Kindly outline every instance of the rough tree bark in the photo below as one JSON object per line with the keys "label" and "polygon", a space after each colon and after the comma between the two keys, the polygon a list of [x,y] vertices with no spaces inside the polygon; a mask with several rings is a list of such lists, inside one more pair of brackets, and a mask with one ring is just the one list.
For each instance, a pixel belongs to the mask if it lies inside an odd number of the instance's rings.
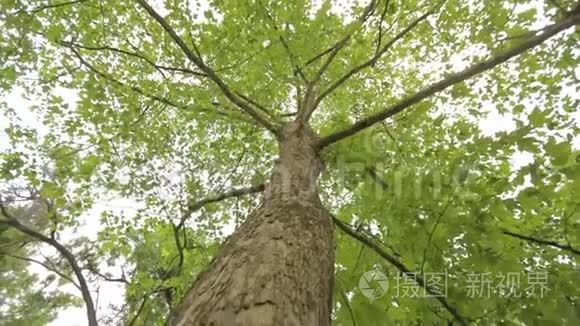
{"label": "rough tree bark", "polygon": [[279,135],[279,159],[275,162],[269,183],[266,187],[263,202],[226,241],[208,268],[196,281],[184,300],[173,322],[174,325],[202,325],[227,326],[236,325],[259,326],[263,325],[320,326],[330,325],[334,267],[333,228],[332,218],[320,201],[317,186],[317,178],[323,166],[314,145],[319,139],[301,118],[284,126]]}

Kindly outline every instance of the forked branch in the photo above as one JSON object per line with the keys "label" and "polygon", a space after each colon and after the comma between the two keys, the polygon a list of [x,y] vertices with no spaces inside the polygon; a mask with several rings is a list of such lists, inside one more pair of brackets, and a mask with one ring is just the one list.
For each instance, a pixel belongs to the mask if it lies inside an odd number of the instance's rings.
{"label": "forked branch", "polygon": [[66,41],[61,41],[60,43],[65,46],[78,48],[93,51],[107,51],[119,53],[128,56],[134,57],[144,61],[157,70],[165,77],[163,73],[164,70],[174,72],[172,71],[204,77],[207,76],[203,73],[186,68],[177,68],[158,64],[153,61],[142,54],[135,52],[128,51],[120,48],[116,48],[108,45],[98,46],[89,46]]}
{"label": "forked branch", "polygon": [[199,210],[204,206],[208,204],[218,202],[230,198],[239,197],[250,194],[262,192],[264,189],[264,184],[260,184],[245,188],[241,188],[235,189],[216,195],[205,198],[198,201],[188,203],[186,211],[184,212],[178,225],[177,226],[178,228],[182,227],[189,217],[195,212]]}
{"label": "forked branch", "polygon": [[[298,117],[307,123],[311,116],[317,108],[320,101],[318,100],[319,92],[319,82],[322,77],[340,51],[344,48],[351,38],[354,32],[348,33],[333,46],[329,49],[323,52],[323,54],[319,57],[329,54],[326,60],[318,70],[311,81],[309,83],[304,98],[304,104],[299,107]],[[372,0],[367,7],[366,6],[361,16],[358,20],[361,26],[371,17],[378,4],[378,0]],[[305,66],[314,61],[309,60]]]}
{"label": "forked branch", "polygon": [[81,289],[77,282],[63,272],[58,269],[54,266],[49,265],[47,262],[43,262],[32,258],[26,257],[24,257],[2,252],[4,253],[0,253],[0,255],[27,262],[32,263],[39,265],[43,267],[48,271],[57,274],[58,276],[74,285],[77,289]]}
{"label": "forked branch", "polygon": [[255,110],[242,99],[235,94],[216,73],[216,72],[204,63],[201,57],[192,51],[185,42],[175,31],[163,17],[158,13],[144,0],[136,0],[141,7],[156,21],[178,46],[190,61],[194,63],[203,73],[216,84],[221,91],[230,101],[252,117],[256,122],[277,136],[279,133],[279,127],[269,121]]}
{"label": "forked branch", "polygon": [[0,211],[3,216],[0,220],[0,224],[3,224],[13,228],[26,235],[38,241],[44,242],[54,248],[64,257],[71,267],[78,281],[78,286],[80,289],[86,307],[89,326],[96,326],[98,325],[95,308],[88,285],[80,267],[74,255],[64,246],[56,240],[42,234],[21,223],[9,213],[7,208],[0,201]]}
{"label": "forked branch", "polygon": [[209,114],[216,113],[221,116],[242,121],[246,123],[253,122],[244,115],[235,111],[228,112],[218,108],[219,103],[215,102],[211,104],[216,107],[215,110],[212,110],[201,107],[194,108],[177,103],[168,98],[158,95],[146,92],[137,86],[129,85],[124,81],[119,80],[99,70],[93,65],[86,60],[74,46],[67,45],[67,42],[61,42],[60,44],[70,49],[72,53],[76,56],[82,66],[83,66],[99,77],[119,86],[128,88],[132,91],[144,97],[162,104],[181,110],[193,112],[194,110]]}
{"label": "forked branch", "polygon": [[326,90],[322,92],[316,101],[316,106],[326,97],[336,90],[340,86],[353,76],[364,69],[375,64],[393,45],[403,38],[408,34],[424,20],[435,12],[435,9],[433,9],[419,17],[387,43],[374,54],[370,59],[355,67],[349,71],[335,82],[329,86]]}
{"label": "forked branch", "polygon": [[[315,76],[313,80],[314,83],[317,83],[324,73],[328,68],[336,56],[352,37],[353,33],[349,33],[346,35],[334,45],[327,59],[319,69]],[[372,14],[378,4],[378,0],[372,0],[369,4],[364,10],[362,15],[359,19],[359,22],[361,25],[365,23]]]}
{"label": "forked branch", "polygon": [[460,72],[452,74],[442,80],[424,88],[412,95],[403,99],[384,110],[356,122],[347,128],[322,138],[318,143],[318,148],[321,149],[329,145],[355,134],[404,110],[421,101],[454,85],[493,68],[541,44],[550,38],[571,27],[580,23],[580,13],[575,13],[559,23],[556,23],[545,28],[543,33],[530,38],[524,42],[485,61],[475,64]]}

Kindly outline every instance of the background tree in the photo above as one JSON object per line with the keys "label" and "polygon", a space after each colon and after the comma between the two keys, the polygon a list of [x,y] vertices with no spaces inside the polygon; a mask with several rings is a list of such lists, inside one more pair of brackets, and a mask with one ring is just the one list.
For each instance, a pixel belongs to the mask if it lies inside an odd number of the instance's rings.
{"label": "background tree", "polygon": [[[41,252],[34,240],[27,237],[13,228],[2,223],[0,227],[0,301],[1,305],[0,316],[3,325],[45,325],[55,319],[59,310],[71,305],[82,305],[82,301],[68,293],[60,291],[59,287],[67,283],[77,285],[70,275],[69,269],[63,266],[47,252]],[[28,206],[17,210],[16,214],[23,215],[26,222],[34,225],[36,229],[46,229],[49,223],[46,205],[38,201],[34,201]],[[39,267],[47,272],[43,277],[30,271],[34,267]],[[11,197],[12,200],[30,200],[30,196]]]}
{"label": "background tree", "polygon": [[[318,325],[429,324],[577,324],[580,318],[577,266],[580,228],[577,138],[579,4],[575,1],[417,1],[371,0],[363,4],[334,1],[209,1],[18,1],[0,1],[1,86],[5,94],[18,93],[31,100],[29,114],[5,100],[3,108],[9,145],[2,153],[3,186],[26,186],[52,205],[58,228],[38,229],[17,212],[20,206],[3,202],[2,226],[55,248],[75,277],[86,305],[89,323],[162,324],[169,320],[184,324],[216,323]],[[100,217],[98,234],[60,243],[61,235],[93,222],[87,218],[93,206],[112,197],[129,197],[139,209],[133,215],[106,210]],[[88,287],[102,281],[118,282],[125,288],[125,305],[117,308],[118,314],[95,305]],[[382,297],[372,302],[359,290],[359,280],[365,271],[379,269],[392,284]],[[482,131],[482,119],[502,115],[512,127],[493,133]],[[443,297],[430,282],[431,273],[445,273],[449,284]],[[474,277],[491,276],[489,293],[473,294]],[[546,276],[549,290],[540,294],[532,276]],[[401,292],[400,282],[424,292],[422,298]],[[506,275],[518,276],[518,287],[505,285]]]}

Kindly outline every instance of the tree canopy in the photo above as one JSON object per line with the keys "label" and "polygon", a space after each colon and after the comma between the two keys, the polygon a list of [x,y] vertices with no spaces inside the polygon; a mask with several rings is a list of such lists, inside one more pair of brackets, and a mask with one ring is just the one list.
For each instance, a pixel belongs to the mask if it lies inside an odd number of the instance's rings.
{"label": "tree canopy", "polygon": [[[208,1],[0,0],[0,109],[2,113],[0,255],[0,318],[9,325],[46,324],[61,307],[80,303],[54,283],[72,284],[87,306],[92,305],[101,324],[162,325],[225,238],[258,202],[268,173],[276,157],[279,126],[303,113],[321,139],[317,143],[326,166],[319,184],[323,201],[336,218],[336,266],[333,321],[337,325],[445,324],[455,319],[482,325],[576,325],[580,323],[580,209],[580,160],[578,137],[580,3],[569,0],[437,1],[417,0],[321,1],[212,0]],[[389,288],[371,301],[361,290],[361,276],[376,269],[387,277]],[[111,307],[95,293],[102,282],[116,282],[124,291],[124,304]],[[26,269],[32,259],[50,263],[47,281]],[[123,198],[132,205],[124,210],[108,206],[112,198]],[[444,294],[429,284],[436,275],[446,280]],[[314,101],[314,111],[303,112],[304,101]],[[49,283],[57,290],[46,294],[38,288]],[[33,205],[45,207],[43,214],[30,214]],[[53,257],[45,260],[38,254],[50,249]],[[35,309],[42,301],[53,304]]]}

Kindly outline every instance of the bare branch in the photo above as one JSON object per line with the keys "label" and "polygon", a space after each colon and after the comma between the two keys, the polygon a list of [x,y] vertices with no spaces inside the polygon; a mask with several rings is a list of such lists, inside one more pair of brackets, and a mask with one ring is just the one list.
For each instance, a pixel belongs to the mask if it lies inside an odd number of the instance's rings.
{"label": "bare branch", "polygon": [[306,92],[304,96],[303,101],[299,107],[297,119],[299,119],[307,123],[316,108],[316,98],[319,93],[319,87],[317,83],[312,82],[307,86]]}
{"label": "bare branch", "polygon": [[429,294],[434,296],[454,317],[457,322],[462,325],[468,325],[467,319],[461,315],[457,309],[448,302],[446,298],[441,296],[439,292],[427,285],[424,279],[420,276],[414,274],[401,262],[396,258],[388,253],[367,236],[354,230],[350,225],[333,216],[333,220],[336,226],[349,236],[365,245],[377,253],[378,255],[386,260],[396,268],[397,268],[402,275],[413,275],[414,278],[418,285],[425,289]]}
{"label": "bare branch", "polygon": [[181,273],[181,271],[184,261],[185,258],[184,253],[184,245],[181,241],[179,233],[180,232],[180,228],[183,225],[177,226],[174,224],[172,224],[172,228],[174,236],[176,247],[178,251],[178,258],[179,256],[178,264],[175,270],[177,275]]}
{"label": "bare branch", "polygon": [[577,13],[560,22],[547,27],[542,34],[532,37],[526,41],[485,61],[475,64],[468,68],[458,73],[451,74],[446,78],[429,86],[406,98],[380,112],[356,122],[352,126],[320,139],[317,147],[321,149],[333,143],[355,134],[402,111],[419,102],[454,85],[495,67],[541,44],[548,39],[573,26],[580,23],[580,14]]}
{"label": "bare branch", "polygon": [[157,13],[145,0],[136,0],[143,9],[154,19],[159,23],[164,30],[173,40],[187,57],[192,62],[215,83],[225,96],[233,103],[253,118],[258,123],[278,137],[279,133],[279,127],[271,123],[263,117],[249,105],[233,93],[220,77],[208,66],[203,62],[202,58],[193,53],[191,49],[186,45],[182,38],[179,37],[175,31],[162,16]]}
{"label": "bare branch", "polygon": [[503,230],[502,233],[506,235],[537,244],[549,246],[561,249],[572,253],[576,255],[580,255],[580,250],[569,245],[565,245],[557,242],[556,241],[546,240],[530,236],[520,234],[507,230]]}
{"label": "bare branch", "polygon": [[49,245],[56,249],[67,261],[71,267],[77,279],[86,308],[88,321],[89,326],[98,326],[95,307],[91,295],[88,285],[85,278],[82,273],[82,270],[73,254],[64,246],[57,241],[38,232],[21,223],[9,213],[6,207],[2,204],[0,199],[0,211],[4,217],[4,219],[0,219],[0,224],[3,224],[12,227],[20,232]]}
{"label": "bare branch", "polygon": [[318,60],[331,52],[335,49],[336,45],[335,43],[334,45],[330,47],[322,52],[316,55],[307,61],[303,66],[303,68],[304,68],[312,64]]}
{"label": "bare branch", "polygon": [[[304,96],[303,103],[299,106],[298,119],[307,122],[316,109],[320,101],[318,101],[319,89],[318,84],[324,73],[331,64],[336,56],[340,51],[348,42],[352,38],[353,32],[346,35],[341,39],[332,47],[328,51],[329,55],[326,60],[319,69],[311,81],[309,82]],[[378,2],[377,0],[371,0],[370,4],[365,9],[359,20],[360,25],[364,24],[374,11]],[[314,61],[310,60],[307,64]]]}

